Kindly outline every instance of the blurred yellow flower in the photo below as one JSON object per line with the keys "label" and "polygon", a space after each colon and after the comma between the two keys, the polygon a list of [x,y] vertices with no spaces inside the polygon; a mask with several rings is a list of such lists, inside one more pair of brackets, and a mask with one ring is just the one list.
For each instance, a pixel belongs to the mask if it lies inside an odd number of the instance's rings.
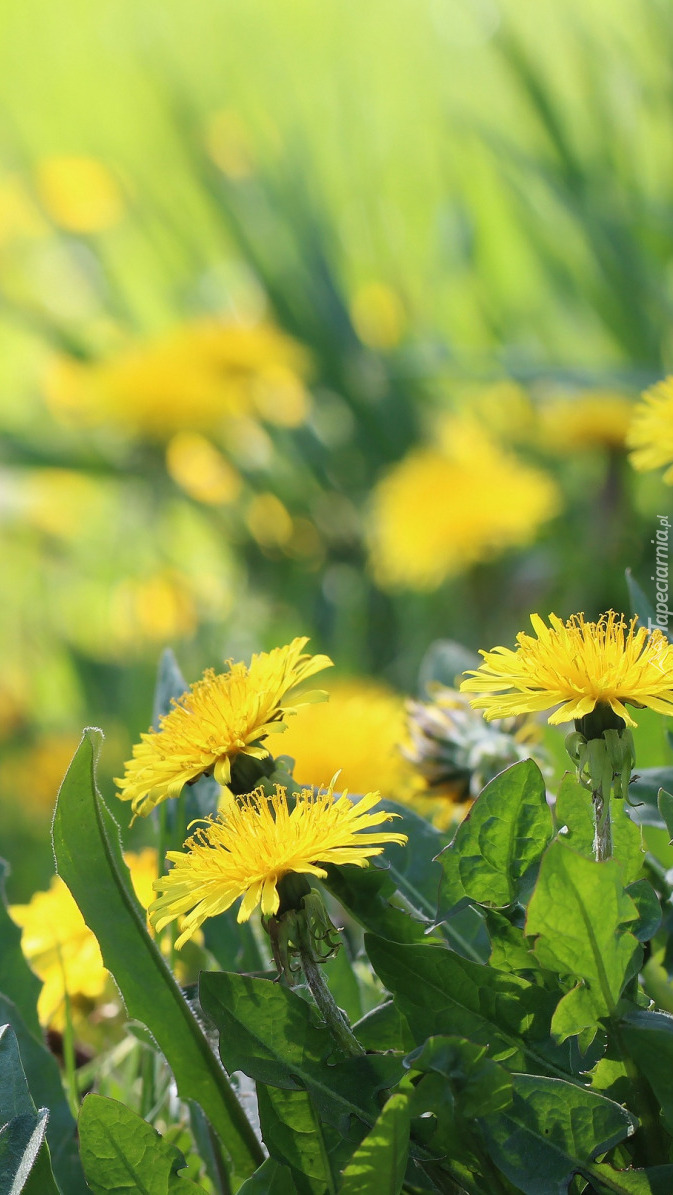
{"label": "blurred yellow flower", "polygon": [[[38,1013],[41,1025],[62,1030],[65,1025],[65,992],[69,995],[75,1020],[105,996],[109,983],[109,974],[104,966],[97,940],[86,924],[78,907],[65,883],[57,876],[53,876],[48,891],[35,893],[28,904],[10,906],[10,916],[22,930],[22,947],[27,960],[44,985],[38,1000]],[[130,870],[132,883],[139,901],[146,909],[154,895],[152,884],[157,875],[157,852],[150,847],[139,853],[125,853],[124,858]]]}
{"label": "blurred yellow flower", "polygon": [[371,812],[380,799],[379,792],[370,792],[354,805],[345,791],[336,798],[331,787],[321,792],[306,788],[297,795],[291,810],[288,806],[286,790],[276,784],[274,795],[266,795],[262,789],[231,801],[219,815],[185,842],[186,852],[169,851],[166,857],[174,864],[168,874],[155,882],[159,895],[150,908],[151,922],[158,932],[175,918],[182,918],[181,932],[175,943],[179,949],[208,918],[226,911],[240,897],[244,897],[236,917],[239,922],[247,921],[258,904],[264,917],[276,915],[281,904],[277,886],[288,873],[309,874],[323,879],[327,874],[320,863],[350,864],[366,868],[369,858],[381,854],[386,843],[406,844],[406,835],[390,832],[361,833],[392,819],[395,815],[382,810]]}
{"label": "blurred yellow flower", "polygon": [[294,427],[302,423],[309,412],[309,398],[302,380],[308,369],[306,352],[293,340],[269,324],[244,325],[204,318],[180,325],[156,339],[133,345],[106,361],[89,365],[62,355],[52,359],[45,380],[45,394],[53,413],[67,420],[94,424],[115,423],[137,434],[166,441],[179,431],[225,432],[229,421],[254,416],[279,426]]}
{"label": "blurred yellow flower", "polygon": [[84,156],[55,156],[42,159],[37,165],[35,171],[37,192],[45,211],[58,226],[67,231],[84,234],[104,231],[117,224],[123,214],[123,199],[118,183],[105,165],[96,159]]}
{"label": "blurred yellow flower", "polygon": [[633,418],[627,437],[628,446],[632,449],[629,459],[636,470],[645,471],[667,466],[662,479],[668,484],[673,484],[673,375],[654,385],[643,394],[642,400],[634,409]]}
{"label": "blurred yellow flower", "polygon": [[284,715],[296,713],[297,707],[323,697],[322,693],[297,692],[298,685],[332,664],[327,656],[303,654],[307,638],[296,638],[287,646],[253,656],[250,665],[230,662],[225,673],[217,674],[211,669],[182,696],[161,720],[159,730],[150,730],[133,749],[133,758],[127,762],[124,777],[117,781],[120,799],[132,801],[133,814],[145,816],[162,800],[179,795],[184,785],[207,772],[212,772],[219,784],[226,785],[230,781],[232,761],[239,753],[262,759],[269,753],[261,743],[269,734],[285,730]]}
{"label": "blurred yellow flower", "polygon": [[285,732],[280,750],[295,760],[294,775],[300,784],[324,785],[339,770],[339,784],[356,793],[378,790],[386,797],[396,799],[401,789],[408,787],[411,772],[398,747],[405,733],[405,706],[401,696],[379,682],[363,679],[349,679],[330,683],[329,702],[307,707]]}
{"label": "blurred yellow flower", "polygon": [[572,397],[552,398],[540,404],[538,416],[540,447],[554,453],[566,453],[586,449],[620,449],[624,447],[627,432],[634,408],[632,401],[624,396],[612,392],[588,391]]}
{"label": "blurred yellow flower", "polygon": [[536,613],[530,616],[536,638],[520,631],[515,651],[501,646],[481,653],[485,662],[460,685],[460,692],[479,694],[470,701],[473,709],[482,709],[487,720],[535,712],[557,707],[547,720],[553,725],[583,718],[599,705],[607,706],[631,728],[637,725],[626,709],[625,702],[673,716],[673,647],[659,629],[637,628],[637,616],[627,625],[622,617],[611,611],[601,616],[597,623],[585,622],[583,614],[574,615],[565,623],[554,614],[549,615],[550,627]]}
{"label": "blurred yellow flower", "polygon": [[330,684],[329,701],[325,704],[307,707],[289,727],[282,740],[282,753],[294,759],[294,776],[300,784],[323,785],[327,778],[339,773],[337,783],[352,792],[361,793],[376,790],[385,798],[407,805],[442,829],[468,812],[461,785],[450,790],[445,786],[440,793],[431,790],[426,779],[408,758],[407,704],[402,696],[378,681],[352,678]]}
{"label": "blurred yellow flower", "polygon": [[374,489],[368,538],[374,575],[383,587],[433,591],[447,578],[513,547],[524,547],[534,541],[540,525],[558,513],[561,503],[559,491],[551,477],[504,451],[471,421],[457,420],[444,426],[444,452],[434,448],[417,448],[395,466]]}
{"label": "blurred yellow flower", "polygon": [[404,308],[400,297],[391,287],[379,282],[371,282],[362,286],[355,292],[351,304],[351,317],[356,331],[362,343],[374,350],[388,350],[396,347],[402,338],[406,323]]}
{"label": "blurred yellow flower", "polygon": [[173,436],[167,447],[166,454],[167,469],[171,477],[189,496],[202,503],[213,505],[227,505],[233,503],[241,492],[242,482],[240,474],[209,440],[198,432],[182,431]]}

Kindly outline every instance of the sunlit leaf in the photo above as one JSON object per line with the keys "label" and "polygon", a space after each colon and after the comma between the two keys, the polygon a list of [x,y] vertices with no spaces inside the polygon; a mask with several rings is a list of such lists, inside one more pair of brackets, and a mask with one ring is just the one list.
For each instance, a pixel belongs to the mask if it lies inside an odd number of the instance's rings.
{"label": "sunlit leaf", "polygon": [[399,1092],[388,1100],[375,1124],[356,1151],[343,1172],[340,1195],[368,1195],[374,1188],[381,1195],[399,1195],[404,1180],[409,1150],[410,1115],[408,1097]]}
{"label": "sunlit leaf", "polygon": [[547,804],[544,779],[537,765],[530,759],[514,765],[498,775],[484,788],[467,817],[459,826],[452,844],[443,851],[440,858],[444,873],[440,898],[440,912],[445,913],[466,898],[490,906],[507,906],[520,898],[553,832],[551,813]]}
{"label": "sunlit leaf", "polygon": [[140,1195],[194,1195],[203,1188],[179,1176],[178,1171],[186,1166],[185,1160],[179,1150],[163,1141],[159,1133],[141,1117],[119,1101],[93,1094],[84,1098],[78,1122],[82,1160],[88,1184],[95,1195],[116,1195],[123,1191]]}
{"label": "sunlit leaf", "polygon": [[561,840],[552,844],[544,856],[535,890],[529,904],[526,921],[526,936],[537,936],[535,952],[542,967],[566,975],[577,976],[578,986],[561,999],[552,1023],[553,1031],[562,1039],[597,1024],[601,1018],[614,1015],[638,945],[632,933],[624,926],[637,919],[637,908],[624,890],[618,864],[613,860],[596,863],[579,854]]}
{"label": "sunlit leaf", "polygon": [[407,1021],[416,1042],[420,1044],[433,1035],[459,1036],[489,1048],[490,1056],[516,1070],[530,1069],[564,1077],[572,1072],[572,1062],[566,1047],[558,1048],[549,1038],[551,1017],[557,996],[511,973],[499,972],[492,967],[475,964],[442,947],[394,943],[367,935],[365,941],[371,963]]}

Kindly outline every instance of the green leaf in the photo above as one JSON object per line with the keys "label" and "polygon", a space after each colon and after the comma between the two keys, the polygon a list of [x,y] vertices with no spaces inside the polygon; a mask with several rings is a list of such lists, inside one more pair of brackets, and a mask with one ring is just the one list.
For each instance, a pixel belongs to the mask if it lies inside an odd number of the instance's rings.
{"label": "green leaf", "polygon": [[446,913],[466,898],[485,905],[499,907],[510,905],[521,898],[531,872],[539,860],[552,835],[553,830],[551,813],[546,801],[545,784],[539,768],[532,760],[525,760],[508,768],[493,779],[483,790],[464,821],[459,826],[453,842],[439,855],[444,874],[440,892],[440,913]]}
{"label": "green leaf", "polygon": [[387,1000],[369,1012],[353,1025],[353,1031],[358,1040],[366,1050],[381,1053],[391,1049],[407,1052],[412,1048],[414,1043],[406,1021],[396,1004],[391,1000]]}
{"label": "green leaf", "polygon": [[7,862],[0,859],[0,992],[13,1002],[20,1012],[23,1022],[37,1040],[41,1040],[42,1034],[37,1011],[37,1001],[43,984],[30,968],[22,952],[21,945],[21,930],[11,919],[8,912],[5,895],[5,880],[9,870]]}
{"label": "green leaf", "polygon": [[17,1115],[0,1129],[0,1191],[9,1195],[60,1195],[52,1173],[46,1139],[47,1110],[43,1109],[38,1113],[34,1112]]}
{"label": "green leaf", "polygon": [[673,1087],[670,1080],[673,1070],[673,1016],[660,1011],[634,1010],[625,1016],[620,1027],[620,1032],[626,1043],[629,1053],[640,1071],[649,1082],[661,1106],[664,1123],[669,1132],[673,1133]]}
{"label": "green leaf", "polygon": [[659,788],[657,802],[659,810],[669,833],[669,837],[673,840],[673,796],[663,788]]}
{"label": "green leaf", "polygon": [[401,897],[388,870],[375,864],[365,869],[327,864],[325,868],[328,874],[324,884],[338,901],[362,926],[394,941],[409,942],[426,940],[426,933],[432,924],[432,920],[416,909],[410,910]]}
{"label": "green leaf", "polygon": [[[635,802],[641,802],[648,806],[656,819],[658,812],[658,795],[661,788],[667,791],[673,789],[673,768],[669,766],[661,767],[639,768],[637,774],[630,784],[629,791],[630,799]],[[654,824],[658,824],[655,820]]]}
{"label": "green leaf", "polygon": [[[257,1084],[257,1098],[263,1139],[272,1158],[320,1184],[320,1192],[334,1185],[334,1179],[349,1158],[362,1133],[356,1133],[355,1138],[350,1144],[334,1129],[324,1123],[307,1091],[301,1090],[293,1091]],[[339,1154],[338,1160],[334,1159],[333,1154]]]}
{"label": "green leaf", "polygon": [[15,1195],[27,1190],[30,1181],[34,1195],[51,1195],[57,1191],[51,1167],[46,1137],[48,1110],[43,1108],[38,1113],[28,1087],[16,1035],[12,1027],[7,1024],[0,1027],[0,1125],[4,1125],[0,1133],[0,1191]]}
{"label": "green leaf", "polygon": [[436,916],[438,891],[441,878],[441,868],[436,859],[445,841],[435,827],[408,807],[384,799],[380,804],[382,808],[396,815],[395,822],[391,828],[408,836],[406,845],[388,844],[385,853],[385,864],[398,890],[409,903],[432,922]]}
{"label": "green leaf", "polygon": [[92,1094],[84,1098],[79,1118],[80,1151],[87,1181],[95,1195],[119,1195],[127,1190],[130,1195],[187,1195],[203,1189],[179,1177],[177,1171],[185,1167],[186,1162],[179,1150],[163,1141],[154,1128],[124,1104],[112,1099]]}
{"label": "green leaf", "polygon": [[292,1170],[269,1157],[239,1189],[238,1195],[297,1195],[297,1189]]}
{"label": "green leaf", "polygon": [[488,1047],[491,1057],[504,1061],[513,1070],[532,1069],[565,1077],[573,1071],[568,1047],[560,1048],[549,1040],[549,1025],[557,996],[510,973],[499,972],[491,967],[473,963],[442,947],[394,943],[366,934],[365,943],[372,965],[407,1021],[416,1042],[420,1044],[433,1035],[459,1036]]}
{"label": "green leaf", "polygon": [[556,1079],[523,1074],[513,1075],[514,1096],[511,1106],[503,1111],[480,1121],[490,1155],[497,1166],[523,1195],[566,1195],[568,1184],[575,1173],[581,1172],[598,1154],[602,1154],[632,1133],[638,1122],[621,1106],[591,1090]]}
{"label": "green leaf", "polygon": [[533,944],[528,941],[522,929],[512,923],[504,916],[494,910],[487,910],[486,923],[492,942],[489,963],[493,968],[518,974],[529,972],[539,972],[539,965],[533,950]]}
{"label": "green leaf", "polygon": [[613,1016],[638,946],[637,940],[624,926],[637,918],[637,909],[623,888],[618,864],[613,860],[596,863],[577,853],[559,839],[551,845],[543,858],[536,887],[528,907],[525,931],[528,938],[536,935],[535,952],[542,967],[560,974],[578,976],[579,985],[561,999],[553,1019],[552,1030],[562,1040],[598,1023],[601,1018]]}
{"label": "green leaf", "polygon": [[408,1097],[402,1093],[397,1093],[388,1100],[374,1126],[364,1139],[344,1171],[339,1195],[369,1195],[374,1190],[381,1195],[397,1195],[401,1192],[407,1164],[409,1149],[410,1118]]}
{"label": "green leaf", "polygon": [[327,1064],[335,1049],[333,1039],[314,1008],[294,992],[270,981],[229,973],[203,972],[200,978],[200,996],[202,1007],[218,1028],[220,1036],[220,1053],[227,1071],[241,1070],[256,1081],[290,1090],[305,1090],[310,1094],[317,1113],[342,1133],[348,1133],[349,1118],[354,1115],[370,1126],[379,1112],[377,1097],[379,1091],[394,1084],[403,1074],[401,1059],[391,1056],[368,1055]]}
{"label": "green leaf", "polygon": [[[573,774],[567,773],[561,782],[556,805],[556,819],[558,825],[568,827],[564,839],[574,850],[588,858],[593,858],[594,822],[591,795],[577,780]],[[631,815],[634,810],[628,810],[624,801],[612,799],[610,810],[614,856],[620,867],[625,885],[634,881],[641,875],[644,858],[641,828],[633,822]]]}
{"label": "green leaf", "polygon": [[42,1039],[38,1040],[29,1032],[15,1005],[0,994],[0,1023],[6,1022],[12,1026],[17,1040],[22,1063],[31,1096],[37,1106],[49,1108],[49,1117],[46,1130],[54,1175],[61,1188],[70,1195],[86,1195],[87,1189],[77,1147],[76,1124],[65,1096],[59,1067],[55,1057],[44,1044]]}
{"label": "green leaf", "polygon": [[262,1160],[261,1148],[205,1036],[146,927],[145,912],[136,900],[121,852],[118,828],[95,786],[95,756],[102,737],[99,731],[87,730],[60,789],[53,824],[53,842],[58,871],[70,889],[86,921],[98,939],[104,962],[120,988],[129,1015],[148,1026],[173,1072],[181,1098],[198,1102],[210,1121],[237,1175],[249,1175]]}
{"label": "green leaf", "polygon": [[640,879],[626,886],[626,892],[635,905],[638,913],[638,920],[632,925],[631,930],[640,942],[645,942],[654,937],[662,922],[662,910],[658,896],[651,884],[646,879]]}
{"label": "green leaf", "polygon": [[405,1058],[405,1066],[418,1073],[435,1073],[445,1077],[455,1099],[457,1112],[467,1119],[497,1112],[508,1106],[512,1099],[512,1077],[506,1070],[487,1056],[487,1048],[458,1037],[444,1036],[432,1036],[424,1044]]}
{"label": "green leaf", "polygon": [[3,1124],[17,1116],[35,1114],[36,1110],[29,1091],[22,1065],[16,1036],[10,1025],[6,1024],[0,1027],[0,1123]]}
{"label": "green leaf", "polygon": [[636,1170],[619,1171],[604,1162],[586,1167],[586,1172],[591,1178],[592,1188],[601,1195],[669,1195],[673,1189],[673,1165],[665,1165]]}

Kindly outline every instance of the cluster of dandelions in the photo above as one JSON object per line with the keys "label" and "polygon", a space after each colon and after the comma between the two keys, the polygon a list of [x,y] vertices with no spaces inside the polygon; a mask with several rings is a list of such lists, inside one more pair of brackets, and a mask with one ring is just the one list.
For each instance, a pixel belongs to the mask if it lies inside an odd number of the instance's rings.
{"label": "cluster of dandelions", "polygon": [[[154,884],[160,894],[150,907],[151,922],[157,930],[182,917],[179,944],[186,942],[206,919],[227,910],[241,897],[238,921],[246,921],[258,905],[267,918],[278,913],[281,902],[279,889],[286,875],[327,876],[323,864],[341,862],[363,867],[389,843],[405,844],[406,835],[373,829],[396,816],[378,808],[379,792],[368,792],[355,805],[344,792],[336,797],[332,783],[323,792],[305,788],[289,800],[285,789],[277,785],[271,795],[262,788],[227,800],[218,814],[186,841],[184,852],[168,852],[171,870]],[[209,772],[222,786],[229,784],[233,760],[243,754],[259,760],[268,756],[267,737],[286,728],[285,720],[302,706],[327,696],[321,691],[304,691],[299,686],[332,663],[326,656],[305,654],[306,638],[297,638],[288,646],[254,656],[249,666],[232,663],[224,674],[209,672],[188,690],[161,720],[158,728],[143,735],[119,782],[120,798],[131,801],[135,814],[146,815],[160,802],[179,795],[184,785]]]}

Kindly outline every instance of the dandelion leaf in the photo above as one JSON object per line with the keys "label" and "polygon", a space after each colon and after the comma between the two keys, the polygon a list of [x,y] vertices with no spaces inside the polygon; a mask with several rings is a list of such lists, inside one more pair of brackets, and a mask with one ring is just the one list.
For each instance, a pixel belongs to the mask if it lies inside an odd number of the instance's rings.
{"label": "dandelion leaf", "polygon": [[368,1195],[374,1189],[378,1195],[400,1195],[405,1176],[409,1150],[410,1116],[408,1096],[398,1092],[388,1100],[371,1130],[365,1137],[343,1172],[340,1195]]}
{"label": "dandelion leaf", "polygon": [[599,1023],[602,1018],[614,1016],[623,989],[631,973],[639,943],[627,926],[638,918],[636,905],[625,892],[618,863],[612,860],[597,863],[584,857],[559,840],[552,844],[544,856],[535,890],[529,904],[525,928],[527,937],[537,936],[535,951],[541,967],[564,976],[577,976],[578,985],[563,997],[555,1013],[551,1028],[561,1041]]}
{"label": "dandelion leaf", "polygon": [[514,1094],[511,1105],[499,1113],[481,1119],[480,1123],[490,1156],[502,1173],[525,1195],[566,1195],[572,1175],[584,1171],[597,1155],[602,1155],[633,1132],[638,1122],[622,1106],[591,1090],[557,1079],[517,1073],[512,1077]]}
{"label": "dandelion leaf", "polygon": [[294,992],[270,981],[231,973],[204,972],[200,980],[200,998],[203,1009],[219,1029],[221,1059],[229,1072],[241,1070],[256,1081],[289,1090],[304,1090],[308,1092],[319,1115],[342,1133],[348,1134],[351,1117],[357,1117],[367,1125],[373,1125],[379,1112],[378,1093],[398,1081],[402,1073],[401,1059],[392,1055],[368,1055],[335,1062],[331,1057],[335,1048],[332,1038],[315,1009]]}
{"label": "dandelion leaf", "polygon": [[560,1047],[550,1040],[550,1022],[558,996],[513,974],[499,971],[492,967],[474,963],[443,947],[394,943],[366,934],[365,943],[372,966],[385,986],[390,991],[416,1042],[420,1044],[433,1035],[463,1036],[475,1044],[489,1047],[489,1056],[515,1070],[530,1070],[562,1076],[575,1073],[574,1057],[567,1045]]}
{"label": "dandelion leaf", "polygon": [[93,1094],[85,1097],[79,1118],[80,1149],[87,1181],[94,1195],[118,1195],[128,1191],[130,1195],[195,1195],[203,1189],[178,1175],[186,1164],[184,1157],[176,1147],[165,1142],[151,1125],[125,1105],[113,1099]]}
{"label": "dandelion leaf", "polygon": [[538,766],[531,760],[525,760],[507,769],[492,780],[482,791],[467,817],[458,828],[454,840],[439,856],[444,872],[440,894],[440,914],[445,915],[455,906],[466,900],[492,907],[504,907],[524,898],[531,885],[531,877],[553,833],[551,813],[547,804],[544,780]]}

